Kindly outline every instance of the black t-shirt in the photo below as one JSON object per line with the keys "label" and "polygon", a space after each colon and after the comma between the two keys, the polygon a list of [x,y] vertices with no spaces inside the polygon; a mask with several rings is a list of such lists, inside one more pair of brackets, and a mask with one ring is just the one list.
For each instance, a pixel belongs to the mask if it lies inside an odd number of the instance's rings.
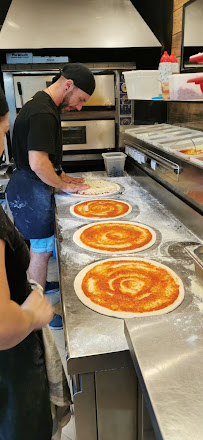
{"label": "black t-shirt", "polygon": [[27,280],[27,276],[26,272],[28,268],[30,259],[29,252],[27,245],[26,245],[22,235],[18,231],[10,220],[4,212],[0,204],[0,238],[6,242],[5,253],[5,263],[7,275],[11,298],[20,305],[24,302],[27,296],[31,292],[31,288],[29,283]]}
{"label": "black t-shirt", "polygon": [[22,108],[17,117],[14,125],[12,145],[14,161],[18,169],[30,169],[28,158],[28,152],[30,150],[47,152],[54,168],[60,168],[62,160],[62,137],[60,117],[60,113],[59,109],[48,94],[43,91],[38,91]]}

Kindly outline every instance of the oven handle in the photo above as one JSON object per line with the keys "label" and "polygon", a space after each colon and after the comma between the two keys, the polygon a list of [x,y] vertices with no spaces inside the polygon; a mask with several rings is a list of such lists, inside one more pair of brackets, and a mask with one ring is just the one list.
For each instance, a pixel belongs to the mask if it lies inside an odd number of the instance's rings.
{"label": "oven handle", "polygon": [[20,82],[17,82],[17,86],[20,98],[21,104],[22,108],[23,106],[23,100],[22,87]]}
{"label": "oven handle", "polygon": [[184,169],[177,164],[165,158],[164,158],[156,153],[152,152],[148,150],[143,147],[138,146],[128,141],[128,143],[124,143],[126,147],[130,146],[144,154],[151,159],[151,158],[155,160],[156,160],[157,163],[167,168],[169,168],[173,170],[175,174],[179,175],[183,170]]}

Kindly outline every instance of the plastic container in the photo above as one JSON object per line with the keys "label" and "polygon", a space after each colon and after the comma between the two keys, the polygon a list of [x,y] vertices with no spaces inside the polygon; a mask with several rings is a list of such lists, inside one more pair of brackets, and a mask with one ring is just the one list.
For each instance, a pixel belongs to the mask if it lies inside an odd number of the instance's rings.
{"label": "plastic container", "polygon": [[186,138],[187,134],[185,135],[184,133],[184,140],[182,139],[178,140],[178,137],[176,137],[175,143],[171,142],[170,149],[179,151],[181,150],[193,148],[194,146],[198,149],[203,147],[203,137],[201,138],[194,138],[190,133],[190,138]]}
{"label": "plastic container", "polygon": [[104,159],[105,168],[108,176],[111,177],[121,177],[123,174],[125,164],[126,154],[125,154],[121,152],[110,152],[108,153],[102,153],[102,155]]}
{"label": "plastic container", "polygon": [[126,86],[127,90],[127,94],[129,99],[133,99],[150,100],[158,95],[160,91],[160,75],[159,70],[134,70],[128,71],[123,72],[125,79]]}
{"label": "plastic container", "polygon": [[178,74],[179,72],[179,67],[178,62],[176,57],[172,52],[171,55],[170,54],[169,59],[171,63],[171,74]]}
{"label": "plastic container", "polygon": [[188,82],[188,80],[194,80],[203,76],[202,72],[198,72],[200,73],[193,73],[187,74],[185,73],[181,74],[171,75],[170,74],[169,79],[170,99],[173,100],[192,101],[197,100],[203,100],[203,95],[200,84],[195,84],[195,82]]}
{"label": "plastic container", "polygon": [[170,58],[167,52],[168,51],[165,51],[160,60],[159,67],[160,76],[162,95],[164,100],[168,100],[170,99],[169,86],[169,80],[168,78],[169,76],[172,72],[171,67],[171,63]]}

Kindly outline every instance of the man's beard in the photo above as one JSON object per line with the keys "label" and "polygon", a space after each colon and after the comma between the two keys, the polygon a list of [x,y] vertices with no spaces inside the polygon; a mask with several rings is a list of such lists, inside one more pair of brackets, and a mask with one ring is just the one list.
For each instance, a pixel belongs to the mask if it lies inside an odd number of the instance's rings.
{"label": "man's beard", "polygon": [[[70,111],[65,109],[68,109],[66,108],[70,106],[70,99],[73,94],[73,91],[70,91],[69,94],[64,97],[59,107],[60,107],[60,111],[63,113],[67,111]],[[70,109],[70,110],[74,110],[75,109],[74,107]]]}
{"label": "man's beard", "polygon": [[67,99],[67,97],[63,99],[59,107],[61,112],[63,113],[65,112],[67,107],[69,107],[69,103],[70,101],[69,96]]}

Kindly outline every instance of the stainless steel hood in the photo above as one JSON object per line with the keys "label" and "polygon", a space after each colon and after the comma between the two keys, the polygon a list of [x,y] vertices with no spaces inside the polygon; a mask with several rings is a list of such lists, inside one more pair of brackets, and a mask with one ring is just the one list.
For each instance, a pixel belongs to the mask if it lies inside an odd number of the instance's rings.
{"label": "stainless steel hood", "polygon": [[130,0],[17,0],[13,0],[0,33],[0,49],[18,49],[65,48],[111,48],[134,47],[159,47],[161,44],[132,4]]}

